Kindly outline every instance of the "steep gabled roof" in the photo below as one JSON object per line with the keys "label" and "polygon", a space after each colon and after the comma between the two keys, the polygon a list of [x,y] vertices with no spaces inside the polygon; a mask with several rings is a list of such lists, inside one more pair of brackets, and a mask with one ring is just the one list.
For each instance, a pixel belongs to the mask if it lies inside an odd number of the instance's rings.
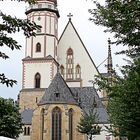
{"label": "steep gabled roof", "polygon": [[63,36],[69,25],[73,25],[72,26],[75,32],[83,46],[90,59],[97,71],[99,74],[99,72],[94,62],[91,57],[84,44],[78,33],[73,24],[71,20],[69,20],[66,26],[59,39],[58,43],[58,45]]}
{"label": "steep gabled roof", "polygon": [[71,90],[75,97],[78,97],[79,105],[83,111],[84,112],[88,114],[91,109],[92,109],[94,104],[96,104],[96,108],[95,109],[98,116],[97,117],[97,121],[98,123],[102,123],[106,124],[109,123],[109,117],[107,113],[107,111],[105,107],[102,103],[101,100],[98,95],[95,89],[96,88],[90,87],[81,87],[83,88],[77,87],[71,87]]}
{"label": "steep gabled roof", "polygon": [[77,104],[72,93],[70,89],[67,85],[65,81],[63,79],[60,73],[58,72],[55,76],[48,88],[49,89],[46,89],[45,93],[38,105],[54,103],[62,103],[73,104]]}
{"label": "steep gabled roof", "polygon": [[[46,90],[44,95],[38,104],[40,107],[40,105],[51,104],[71,104],[78,105],[81,109],[84,112],[88,114],[91,109],[93,108],[93,104],[95,105],[96,103],[96,112],[98,116],[97,117],[97,123],[106,124],[110,123],[109,122],[109,117],[107,113],[107,111],[105,107],[102,103],[94,87],[73,87],[69,88],[59,72],[55,75],[55,76],[50,85]],[[21,113],[22,119],[23,124],[31,124],[33,112],[34,111],[30,109],[26,109]]]}

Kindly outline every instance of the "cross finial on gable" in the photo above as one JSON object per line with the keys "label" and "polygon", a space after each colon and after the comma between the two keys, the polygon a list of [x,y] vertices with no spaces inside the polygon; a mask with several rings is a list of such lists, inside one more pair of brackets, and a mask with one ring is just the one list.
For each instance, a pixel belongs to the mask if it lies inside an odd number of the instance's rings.
{"label": "cross finial on gable", "polygon": [[71,16],[72,17],[74,16],[70,13],[66,16],[70,18],[68,19],[71,20]]}

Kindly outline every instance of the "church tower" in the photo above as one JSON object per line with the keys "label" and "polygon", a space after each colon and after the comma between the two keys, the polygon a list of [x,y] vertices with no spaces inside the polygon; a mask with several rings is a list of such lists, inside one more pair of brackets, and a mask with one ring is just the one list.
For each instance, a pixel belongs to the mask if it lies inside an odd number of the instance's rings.
{"label": "church tower", "polygon": [[58,37],[58,23],[59,13],[57,9],[57,0],[37,0],[37,3],[33,5],[29,5],[25,12],[29,20],[34,22],[42,27],[41,29],[36,30],[36,37],[33,36],[26,39],[25,58],[21,61],[23,61],[22,88],[21,92],[20,93],[20,104],[21,110],[25,109],[26,108],[34,108],[44,92],[45,88],[47,88],[57,71],[58,63],[56,62],[57,58]]}

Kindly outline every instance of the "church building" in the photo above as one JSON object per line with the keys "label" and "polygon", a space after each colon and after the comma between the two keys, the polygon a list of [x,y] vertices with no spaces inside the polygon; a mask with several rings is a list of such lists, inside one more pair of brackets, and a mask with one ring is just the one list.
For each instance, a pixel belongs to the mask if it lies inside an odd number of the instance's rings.
{"label": "church building", "polygon": [[[18,140],[88,140],[87,136],[78,132],[77,127],[81,117],[82,113],[89,113],[92,107],[92,105],[96,103],[96,108],[98,116],[98,123],[104,130],[104,125],[108,125],[108,115],[105,107],[103,104],[101,98],[104,96],[96,92],[95,87],[88,81],[90,80],[94,81],[94,76],[99,74],[99,72],[86,48],[74,26],[71,19],[71,15],[69,15],[69,19],[67,24],[60,38],[58,38],[58,20],[60,16],[57,7],[57,0],[37,0],[37,3],[33,5],[29,5],[25,12],[29,20],[33,21],[37,24],[42,26],[42,28],[36,31],[36,37],[32,36],[32,37],[26,39],[25,57],[22,61],[23,68],[22,73],[22,88],[19,94],[19,103],[23,124],[23,133],[19,136]],[[112,140],[112,136],[108,132],[102,131],[100,135],[95,137],[94,139],[103,140]]]}

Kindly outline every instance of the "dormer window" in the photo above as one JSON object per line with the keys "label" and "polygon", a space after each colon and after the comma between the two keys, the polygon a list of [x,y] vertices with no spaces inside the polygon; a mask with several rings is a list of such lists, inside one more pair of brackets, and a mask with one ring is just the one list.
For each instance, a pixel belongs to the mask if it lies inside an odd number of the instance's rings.
{"label": "dormer window", "polygon": [[60,97],[60,93],[55,93],[56,98],[59,98]]}

